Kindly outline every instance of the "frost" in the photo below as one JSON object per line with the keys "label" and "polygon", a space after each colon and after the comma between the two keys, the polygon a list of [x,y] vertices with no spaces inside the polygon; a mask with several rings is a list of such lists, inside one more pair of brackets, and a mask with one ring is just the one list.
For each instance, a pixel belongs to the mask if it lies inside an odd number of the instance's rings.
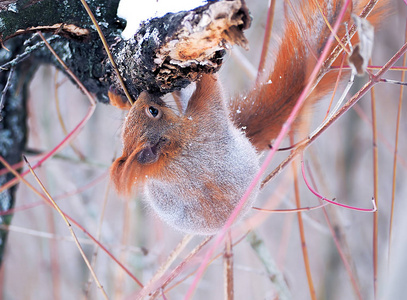
{"label": "frost", "polygon": [[17,4],[15,3],[11,3],[10,5],[9,3],[7,10],[11,12],[18,13]]}
{"label": "frost", "polygon": [[61,59],[64,61],[69,61],[72,57],[72,52],[70,47],[68,43],[66,43],[63,47],[65,51],[64,50],[62,55],[61,53]]}
{"label": "frost", "polygon": [[95,14],[97,17],[101,17],[101,11],[100,7],[97,7],[95,13]]}
{"label": "frost", "polygon": [[[269,80],[265,83],[267,84],[271,84],[272,82],[273,81]],[[281,79],[281,76],[280,77]]]}
{"label": "frost", "polygon": [[241,112],[240,108],[239,110],[238,108],[236,111],[237,114],[240,114]]}
{"label": "frost", "polygon": [[160,41],[158,37],[159,36],[159,32],[157,28],[154,28],[153,33],[152,31],[151,35],[154,40],[156,44],[159,44]]}
{"label": "frost", "polygon": [[106,28],[108,28],[109,27],[109,23],[105,22],[98,22],[99,26]]}
{"label": "frost", "polygon": [[189,115],[188,120],[192,121],[193,119],[191,115],[190,117]]}

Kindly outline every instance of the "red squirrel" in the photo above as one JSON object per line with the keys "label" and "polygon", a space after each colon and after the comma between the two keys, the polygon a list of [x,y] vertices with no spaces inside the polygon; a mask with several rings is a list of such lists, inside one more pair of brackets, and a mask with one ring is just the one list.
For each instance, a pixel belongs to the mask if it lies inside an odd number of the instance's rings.
{"label": "red squirrel", "polygon": [[[325,23],[315,1],[303,1],[299,14],[301,25],[293,19],[287,21],[273,69],[265,78],[263,83],[259,83],[246,95],[226,103],[219,78],[215,75],[202,74],[184,112],[177,113],[161,99],[145,92],[140,95],[131,108],[125,120],[122,133],[123,145],[123,153],[111,166],[111,177],[119,193],[130,194],[134,185],[143,185],[145,200],[164,221],[178,230],[188,233],[210,235],[217,233],[223,226],[258,171],[260,152],[269,148],[271,141],[276,137],[291,111],[304,87],[331,32]],[[328,72],[308,97],[306,106],[312,105],[335,86],[337,72]],[[338,0],[318,1],[329,23],[334,24],[345,2]],[[338,34],[339,38],[344,35],[351,18],[351,13],[360,13],[366,1],[359,3],[353,2],[347,10]],[[129,108],[118,95],[108,92],[111,103],[123,109]],[[248,200],[240,215],[247,214],[259,191],[258,186]],[[374,14],[370,21],[374,24],[378,22],[381,14]]]}

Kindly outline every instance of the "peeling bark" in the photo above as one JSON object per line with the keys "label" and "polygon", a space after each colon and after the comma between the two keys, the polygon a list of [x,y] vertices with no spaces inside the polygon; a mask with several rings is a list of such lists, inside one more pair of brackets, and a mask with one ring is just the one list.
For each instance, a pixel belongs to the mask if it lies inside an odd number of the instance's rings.
{"label": "peeling bark", "polygon": [[[249,27],[251,21],[248,10],[244,2],[239,0],[212,2],[191,11],[172,14],[168,14],[161,18],[154,19],[143,24],[134,37],[128,40],[121,40],[112,47],[116,62],[130,93],[136,98],[141,91],[148,91],[153,94],[161,95],[185,87],[192,81],[198,80],[200,74],[217,72],[221,66],[226,49],[235,44],[247,48],[247,41],[242,31]],[[115,86],[120,91],[120,85],[116,81]]]}

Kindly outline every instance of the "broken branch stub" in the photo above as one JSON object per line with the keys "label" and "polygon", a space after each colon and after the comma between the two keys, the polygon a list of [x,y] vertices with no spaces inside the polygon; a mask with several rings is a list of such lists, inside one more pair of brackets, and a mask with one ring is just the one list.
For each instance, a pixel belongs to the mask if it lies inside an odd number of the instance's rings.
{"label": "broken branch stub", "polygon": [[[213,73],[219,70],[226,49],[235,44],[247,48],[247,40],[242,32],[250,26],[251,19],[244,0],[226,0],[217,2],[212,2],[190,11],[175,13],[168,13],[164,17],[152,19],[143,23],[137,33],[130,40],[121,40],[111,47],[116,63],[130,93],[136,99],[143,90],[159,96],[185,87],[191,82],[197,80],[202,73]],[[116,78],[112,78],[116,92],[123,94],[122,90]]]}

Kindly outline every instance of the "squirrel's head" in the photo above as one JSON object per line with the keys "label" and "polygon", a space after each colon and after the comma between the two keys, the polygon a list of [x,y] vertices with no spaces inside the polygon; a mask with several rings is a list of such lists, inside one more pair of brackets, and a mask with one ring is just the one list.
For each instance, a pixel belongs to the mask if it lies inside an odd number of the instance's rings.
{"label": "squirrel's head", "polygon": [[163,100],[144,91],[135,102],[131,108],[125,120],[122,133],[123,147],[123,151],[122,156],[115,161],[111,168],[111,177],[118,191],[124,193],[129,193],[132,187],[135,182],[142,182],[148,176],[153,176],[160,173],[165,165],[171,158],[177,154],[181,146],[182,134],[181,126],[182,117],[177,115],[171,108],[167,106]]}

